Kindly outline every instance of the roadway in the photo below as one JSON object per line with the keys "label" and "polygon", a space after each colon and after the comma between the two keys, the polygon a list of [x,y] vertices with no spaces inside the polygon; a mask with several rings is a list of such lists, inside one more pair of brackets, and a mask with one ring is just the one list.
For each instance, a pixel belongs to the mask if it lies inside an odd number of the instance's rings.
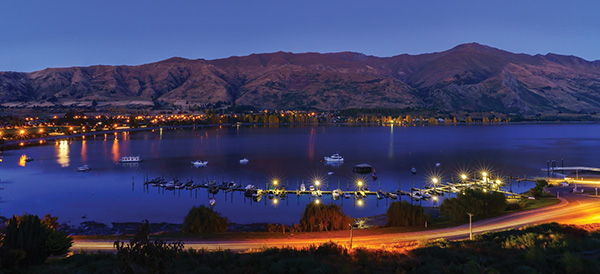
{"label": "roadway", "polygon": [[[559,204],[543,208],[514,213],[475,222],[472,225],[474,234],[507,229],[550,222],[581,225],[583,224],[600,223],[600,197],[584,194],[578,194],[570,193],[573,187],[556,187],[549,189],[553,195],[560,191],[559,196],[561,200]],[[209,241],[184,241],[185,248],[214,250],[221,249],[229,249],[233,251],[243,251],[268,247],[283,247],[287,246],[302,247],[331,241],[345,245],[349,245],[350,231],[302,233],[296,235],[290,234],[285,238],[277,237],[267,239],[229,240],[219,241],[215,240]],[[402,243],[443,238],[454,240],[469,238],[469,224],[453,227],[404,233],[384,233],[368,230],[354,230],[353,247],[360,246],[369,247],[388,246],[398,243]],[[115,252],[113,241],[101,240],[76,240],[71,249],[75,252],[82,250],[91,251]],[[578,189],[584,187],[589,191],[595,191],[593,186],[584,186],[579,185]]]}

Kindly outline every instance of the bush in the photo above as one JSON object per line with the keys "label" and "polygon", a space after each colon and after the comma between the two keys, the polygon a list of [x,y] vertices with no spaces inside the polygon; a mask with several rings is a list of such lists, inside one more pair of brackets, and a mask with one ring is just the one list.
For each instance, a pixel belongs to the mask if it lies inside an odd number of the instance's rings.
{"label": "bush", "polygon": [[169,243],[165,243],[161,240],[149,241],[149,226],[146,219],[140,227],[135,235],[128,244],[118,240],[113,244],[117,250],[117,255],[123,273],[163,273],[167,272],[169,264],[178,257],[184,247],[183,243],[179,242]]}
{"label": "bush", "polygon": [[465,221],[468,217],[467,213],[471,213],[478,217],[484,217],[497,215],[505,209],[507,205],[506,198],[503,193],[495,192],[483,192],[482,190],[468,189],[462,193],[458,193],[457,197],[444,200],[444,201],[440,207],[440,213],[451,218],[455,221]]}
{"label": "bush", "polygon": [[545,187],[549,184],[548,183],[546,180],[540,179],[535,181],[536,186],[535,187],[530,189],[530,195],[535,197],[539,197],[543,194],[544,188]]}
{"label": "bush", "polygon": [[308,203],[299,224],[301,231],[305,231],[309,232],[316,231],[321,231],[346,230],[350,228],[349,225],[353,223],[353,219],[349,216],[345,215],[341,208],[334,204],[330,205],[312,203]]}
{"label": "bush", "polygon": [[[5,235],[2,243],[0,263],[3,266],[26,265],[35,265],[44,263],[47,258],[52,255],[61,255],[67,252],[72,245],[72,238],[61,232],[56,230],[57,226],[52,225],[49,227],[47,222],[43,222],[35,215],[26,214],[22,216],[14,216],[9,220],[5,231]],[[46,215],[47,219],[52,220],[56,223],[56,217],[52,218],[50,215]]]}
{"label": "bush", "polygon": [[386,213],[387,217],[387,222],[385,226],[390,227],[400,227],[415,226],[419,226],[423,225],[426,220],[430,219],[428,215],[424,213],[424,209],[419,205],[414,206],[409,203],[405,201],[395,202],[391,203]]}
{"label": "bush", "polygon": [[199,207],[193,207],[184,218],[184,222],[182,232],[187,233],[208,233],[225,232],[227,228],[227,218],[222,217],[211,209],[202,205]]}

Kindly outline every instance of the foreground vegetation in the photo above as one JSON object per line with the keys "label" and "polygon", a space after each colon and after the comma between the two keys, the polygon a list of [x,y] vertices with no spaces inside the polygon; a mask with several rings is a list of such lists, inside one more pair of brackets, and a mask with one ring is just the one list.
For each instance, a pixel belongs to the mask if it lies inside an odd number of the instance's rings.
{"label": "foreground vegetation", "polygon": [[45,273],[99,273],[134,272],[141,273],[152,272],[175,273],[354,273],[600,273],[600,231],[590,232],[576,227],[551,223],[531,227],[477,235],[473,241],[448,241],[443,239],[431,242],[422,242],[419,247],[408,251],[398,244],[380,249],[366,249],[362,248],[350,249],[332,242],[300,249],[284,248],[269,248],[257,252],[237,253],[226,250],[210,252],[203,250],[185,250],[174,247],[165,248],[159,265],[155,260],[129,260],[121,255],[107,254],[77,254],[66,258],[54,260],[44,265],[19,268],[17,271]]}

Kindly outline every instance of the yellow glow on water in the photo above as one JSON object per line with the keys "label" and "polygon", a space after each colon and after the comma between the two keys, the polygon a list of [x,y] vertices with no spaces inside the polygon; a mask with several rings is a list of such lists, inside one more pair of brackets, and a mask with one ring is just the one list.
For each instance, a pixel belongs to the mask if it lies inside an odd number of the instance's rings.
{"label": "yellow glow on water", "polygon": [[26,163],[27,156],[24,154],[20,156],[19,161],[19,166],[25,167]]}
{"label": "yellow glow on water", "polygon": [[119,143],[117,138],[115,138],[113,142],[112,148],[112,152],[113,160],[114,162],[118,162],[119,158]]}
{"label": "yellow glow on water", "polygon": [[86,140],[82,140],[81,154],[81,158],[82,162],[87,163],[87,147]]}
{"label": "yellow glow on water", "polygon": [[62,167],[68,167],[70,162],[69,153],[69,144],[67,140],[60,140],[59,143],[57,150],[57,161],[61,166]]}

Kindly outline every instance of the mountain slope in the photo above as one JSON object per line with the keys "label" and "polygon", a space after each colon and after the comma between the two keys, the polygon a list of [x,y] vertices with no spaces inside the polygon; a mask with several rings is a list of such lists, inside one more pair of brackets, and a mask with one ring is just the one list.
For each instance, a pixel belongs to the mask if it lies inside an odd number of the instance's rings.
{"label": "mountain slope", "polygon": [[151,104],[154,99],[178,104],[202,105],[219,103],[227,105],[250,105],[258,108],[279,109],[315,109],[328,110],[350,108],[401,108],[406,107],[433,108],[445,111],[494,111],[526,114],[556,112],[595,112],[600,110],[600,61],[591,62],[572,56],[515,54],[471,42],[443,52],[417,55],[401,55],[383,58],[348,52],[323,54],[315,53],[296,54],[281,52],[211,60],[174,58],[154,63],[135,66],[97,66],[47,69],[30,73],[0,72],[0,103],[7,105],[34,105],[73,104],[89,105],[94,100],[101,105]]}

